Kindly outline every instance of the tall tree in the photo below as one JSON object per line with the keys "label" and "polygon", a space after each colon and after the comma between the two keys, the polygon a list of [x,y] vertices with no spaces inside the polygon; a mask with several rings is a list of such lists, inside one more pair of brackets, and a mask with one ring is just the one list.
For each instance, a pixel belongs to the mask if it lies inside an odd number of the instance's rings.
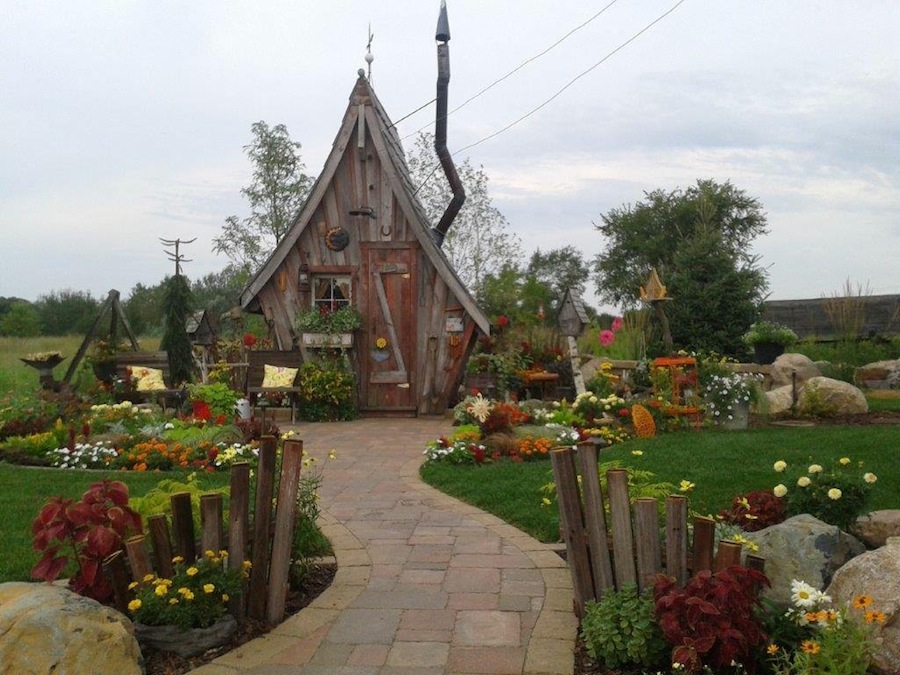
{"label": "tall tree", "polygon": [[180,274],[176,274],[164,282],[165,290],[164,302],[165,322],[164,334],[159,349],[167,351],[171,381],[175,385],[191,381],[193,374],[193,357],[191,340],[186,331],[187,320],[192,308],[192,302],[190,286],[186,278]]}
{"label": "tall tree", "polygon": [[40,319],[38,310],[33,304],[25,300],[14,302],[0,320],[0,335],[18,337],[33,337],[40,334]]}
{"label": "tall tree", "polygon": [[590,267],[579,250],[575,246],[570,245],[544,252],[538,249],[532,253],[525,271],[525,276],[547,289],[545,309],[546,315],[551,319],[555,317],[566,291],[570,288],[582,297],[591,272]]}
{"label": "tall tree", "polygon": [[84,334],[89,329],[97,314],[100,304],[89,292],[67,289],[60,291],[52,291],[46,295],[40,296],[35,304],[40,317],[42,334],[47,335],[59,335]]}
{"label": "tall tree", "polygon": [[[710,180],[698,180],[694,186],[669,192],[658,190],[645,194],[644,201],[614,209],[603,215],[597,229],[606,240],[606,248],[593,260],[597,293],[610,303],[632,307],[637,305],[640,287],[646,280],[651,269],[655,267],[675,300],[667,306],[673,335],[680,347],[700,344],[724,353],[734,353],[736,341],[758,314],[768,286],[766,271],[759,266],[759,257],[749,252],[753,240],[767,232],[767,220],[760,203],[728,182],[720,183]],[[718,298],[744,308],[737,314],[721,313]],[[730,294],[726,298],[707,292],[720,281]]]}
{"label": "tall tree", "polygon": [[[498,273],[507,265],[518,266],[522,256],[521,241],[510,231],[508,221],[493,204],[488,189],[489,179],[483,168],[474,169],[467,158],[456,166],[466,192],[466,200],[445,238],[442,248],[462,281],[472,291],[477,293],[488,274]],[[440,169],[439,162],[433,147],[434,137],[427,132],[417,135],[413,151],[407,158],[411,176],[418,190],[417,194],[432,224],[437,224],[452,196],[451,191]]]}
{"label": "tall tree", "polygon": [[241,190],[251,206],[251,215],[243,220],[233,215],[226,219],[221,236],[213,239],[213,251],[226,255],[237,266],[251,273],[260,267],[287,231],[309,192],[314,179],[304,173],[305,167],[300,158],[300,144],[292,141],[285,125],[280,124],[270,128],[266,122],[260,121],[253,124],[251,128],[253,139],[244,149],[253,166],[253,182]]}

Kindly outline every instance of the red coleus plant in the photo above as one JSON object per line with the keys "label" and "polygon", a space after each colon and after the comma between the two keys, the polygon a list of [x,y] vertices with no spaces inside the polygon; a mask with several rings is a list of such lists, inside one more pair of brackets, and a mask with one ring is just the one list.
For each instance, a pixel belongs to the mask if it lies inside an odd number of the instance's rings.
{"label": "red coleus plant", "polygon": [[730,509],[722,510],[719,515],[725,521],[737,525],[747,532],[757,531],[782,522],[786,519],[786,503],[784,499],[774,495],[773,491],[769,489],[750,492],[745,495],[739,495],[734,498]]}
{"label": "red coleus plant", "polygon": [[109,601],[113,589],[102,572],[102,562],[110,554],[121,548],[124,538],[130,534],[142,532],[141,515],[128,507],[129,490],[123,482],[104,480],[91,485],[79,501],[52,496],[32,524],[33,548],[42,555],[32,570],[32,578],[51,582],[56,580],[72,560],[76,563],[77,570],[70,580],[70,586],[73,591],[102,602]]}
{"label": "red coleus plant", "polygon": [[760,572],[740,566],[733,566],[714,574],[709,571],[700,572],[682,588],[678,588],[673,578],[660,576],[654,587],[655,613],[666,640],[673,646],[672,663],[678,663],[688,672],[697,673],[706,665],[713,669],[729,667],[734,661],[752,669],[755,651],[768,640],[754,611],[759,605],[758,593],[761,588],[769,585],[768,579]]}

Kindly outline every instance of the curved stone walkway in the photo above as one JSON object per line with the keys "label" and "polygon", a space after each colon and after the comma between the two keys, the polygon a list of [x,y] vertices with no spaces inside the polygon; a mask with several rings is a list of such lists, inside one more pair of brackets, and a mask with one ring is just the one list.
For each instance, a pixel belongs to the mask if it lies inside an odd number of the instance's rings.
{"label": "curved stone walkway", "polygon": [[[337,424],[303,424],[295,427],[307,453],[316,458],[325,475],[322,489],[323,529],[334,545],[338,569],[333,585],[309,606],[264,637],[251,642],[192,672],[201,675],[303,675],[570,674],[573,670],[573,647],[577,625],[572,610],[572,587],[564,562],[544,545],[492,515],[447,496],[422,483],[417,477],[425,442],[451,430],[447,419],[369,419]],[[325,459],[332,448],[336,454],[334,461]]]}

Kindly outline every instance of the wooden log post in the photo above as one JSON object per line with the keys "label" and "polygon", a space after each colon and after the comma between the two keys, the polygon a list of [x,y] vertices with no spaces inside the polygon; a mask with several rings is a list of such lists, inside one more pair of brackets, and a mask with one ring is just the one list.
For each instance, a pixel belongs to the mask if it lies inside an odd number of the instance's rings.
{"label": "wooden log post", "polygon": [[571,448],[563,448],[551,451],[550,455],[557,491],[560,512],[566,514],[562,519],[565,523],[564,539],[567,550],[567,562],[572,580],[574,592],[574,610],[577,617],[581,618],[584,613],[584,606],[587,600],[596,598],[591,577],[589,557],[585,535],[573,452]]}
{"label": "wooden log post", "polygon": [[656,577],[662,570],[662,557],[660,540],[659,517],[659,506],[657,500],[652,498],[640,498],[635,501],[634,532],[636,543],[637,579],[639,591],[652,587]]}
{"label": "wooden log post", "polygon": [[[248,462],[235,462],[231,468],[230,485],[229,524],[229,568],[234,569],[240,568],[244,560],[248,558],[247,548],[249,537],[250,466]],[[240,592],[229,600],[229,612],[239,620],[244,617],[244,593]]]}
{"label": "wooden log post", "polygon": [[262,620],[266,618],[267,585],[268,577],[271,515],[277,440],[272,436],[263,436],[260,442],[252,552],[251,557],[252,566],[249,587],[248,613],[251,618]]}
{"label": "wooden log post", "polygon": [[172,511],[173,535],[173,548],[176,556],[181,556],[186,564],[192,564],[196,559],[196,550],[194,526],[190,492],[174,493],[170,499]]}
{"label": "wooden log post", "polygon": [[125,548],[131,569],[131,574],[134,581],[142,582],[145,576],[153,572],[153,568],[151,562],[144,535],[136,535],[129,538],[125,541]]}
{"label": "wooden log post", "polygon": [[282,456],[281,472],[275,520],[275,531],[272,547],[272,554],[269,578],[266,619],[271,624],[279,623],[284,617],[288,586],[294,528],[297,509],[297,497],[303,451],[303,444],[301,440],[288,439],[284,441]]}
{"label": "wooden log post", "polygon": [[124,552],[120,549],[112,553],[103,560],[102,567],[113,588],[114,596],[114,601],[116,609],[127,616],[129,614],[128,609],[128,604],[130,596],[129,585],[129,576]]}
{"label": "wooden log post", "polygon": [[715,559],[714,566],[714,571],[718,572],[733,565],[739,565],[741,560],[742,544],[730,541],[719,541],[718,548]]}
{"label": "wooden log post", "polygon": [[687,528],[687,498],[681,495],[671,495],[666,498],[666,567],[668,575],[675,578],[679,587],[683,587],[688,579],[687,550],[688,535]]}
{"label": "wooden log post", "polygon": [[165,515],[161,514],[148,517],[148,528],[156,562],[156,568],[158,575],[162,578],[171,578],[175,575],[172,561],[173,555],[173,551],[169,533],[168,523]]}
{"label": "wooden log post", "polygon": [[615,564],[615,570],[616,588],[620,590],[627,583],[637,583],[637,577],[634,556],[634,541],[633,537],[627,471],[623,469],[612,469],[607,472],[607,486],[610,505],[610,512],[612,524],[613,550],[613,557]]}
{"label": "wooden log post", "polygon": [[218,493],[201,494],[200,500],[201,522],[201,552],[212,550],[216,555],[223,548],[222,535],[223,506],[222,495]]}
{"label": "wooden log post", "polygon": [[591,569],[596,598],[600,598],[605,590],[615,587],[615,582],[608,544],[604,504],[599,481],[598,462],[598,448],[592,443],[581,443],[576,447],[581,471],[584,501],[585,524],[590,551]]}
{"label": "wooden log post", "polygon": [[694,520],[691,575],[696,575],[699,571],[712,570],[715,542],[715,520],[707,517],[697,516]]}
{"label": "wooden log post", "polygon": [[746,557],[745,566],[758,571],[764,573],[765,569],[765,558],[757,554],[752,553],[748,553]]}

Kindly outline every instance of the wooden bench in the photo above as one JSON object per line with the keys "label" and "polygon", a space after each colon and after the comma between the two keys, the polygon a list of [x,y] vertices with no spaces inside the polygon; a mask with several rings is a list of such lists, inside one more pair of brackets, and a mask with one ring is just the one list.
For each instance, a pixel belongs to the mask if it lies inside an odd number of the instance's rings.
{"label": "wooden bench", "polygon": [[265,365],[290,368],[299,368],[302,363],[300,350],[287,351],[272,350],[270,351],[249,351],[248,356],[247,381],[247,395],[252,405],[256,406],[260,394],[278,393],[287,395],[290,402],[291,414],[291,423],[295,423],[300,388],[296,386],[282,387],[263,387],[262,383],[264,379]]}
{"label": "wooden bench", "polygon": [[184,390],[180,388],[172,388],[171,383],[167,351],[147,352],[121,352],[116,355],[116,376],[125,381],[131,380],[131,372],[133,368],[153,368],[162,371],[166,389],[135,393],[148,399],[155,396],[164,410],[168,400],[175,399],[181,402],[184,396]]}

